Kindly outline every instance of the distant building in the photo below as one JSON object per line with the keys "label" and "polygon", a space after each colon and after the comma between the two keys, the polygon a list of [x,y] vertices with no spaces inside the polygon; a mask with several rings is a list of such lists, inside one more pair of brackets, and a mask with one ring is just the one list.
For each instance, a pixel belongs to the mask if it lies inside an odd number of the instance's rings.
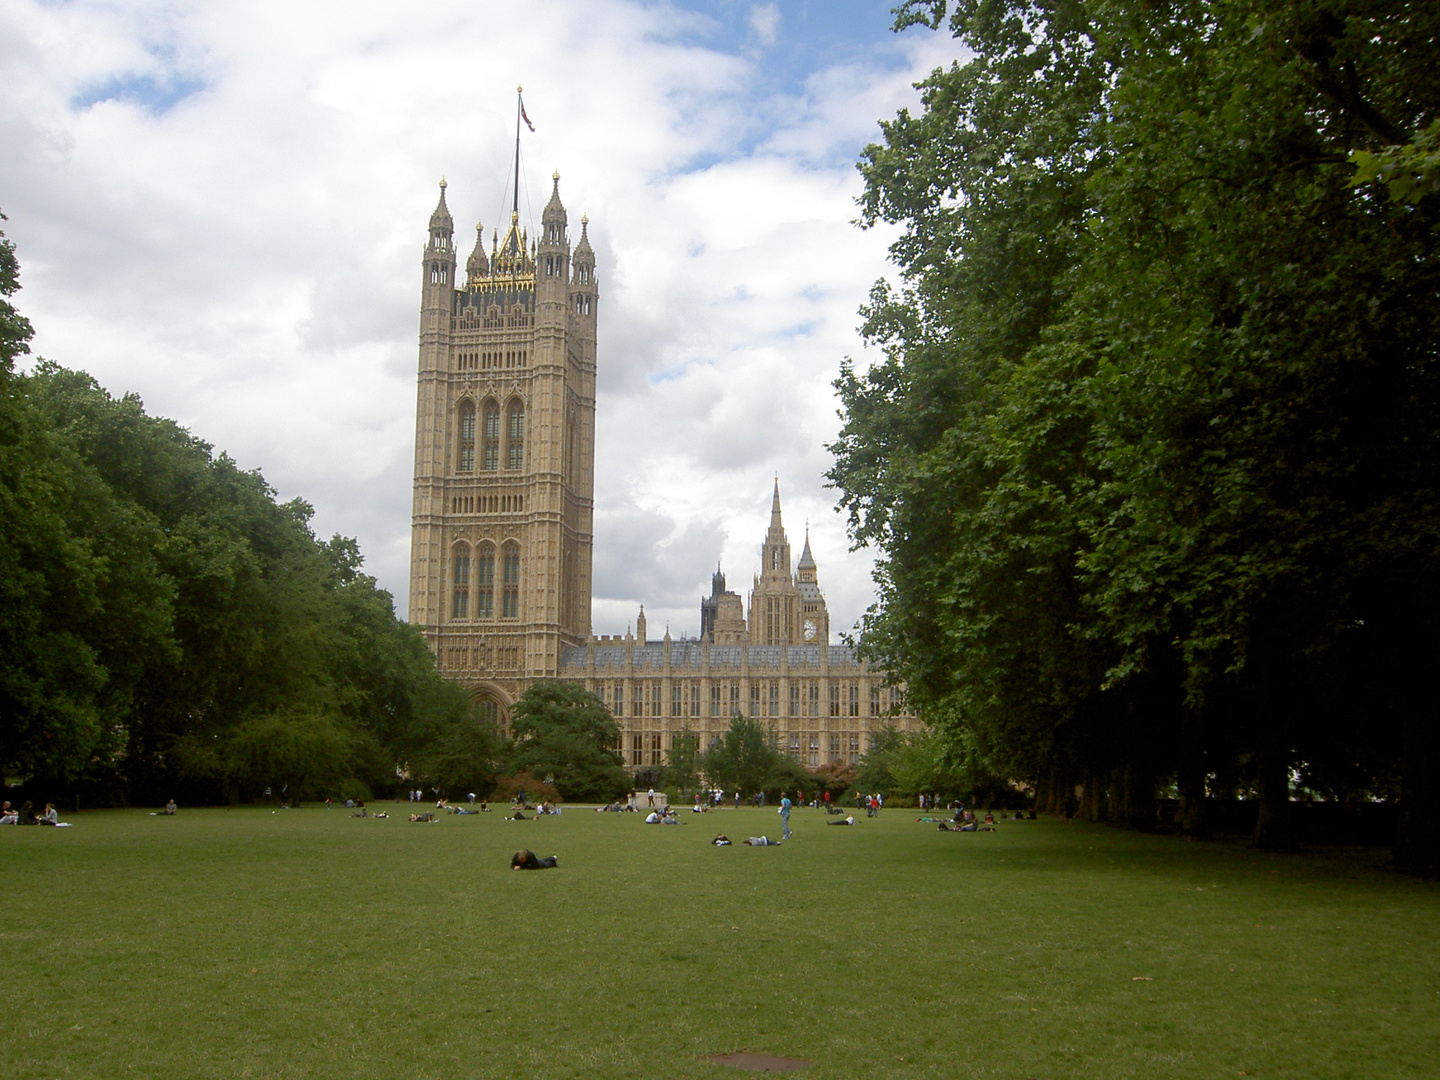
{"label": "distant building", "polygon": [[638,769],[662,766],[675,732],[685,725],[707,740],[718,738],[736,712],[772,723],[782,747],[806,765],[858,760],[877,724],[916,728],[899,692],[844,647],[831,645],[828,615],[807,538],[795,571],[781,518],[778,482],[748,610],[717,567],[710,596],[701,601],[699,640],[648,642],[642,607],[633,635],[596,638],[590,633],[598,280],[585,220],[572,253],[557,176],[535,240],[522,229],[514,209],[504,238],[494,233],[488,256],[480,225],[461,286],[444,181],[423,254],[409,619],[425,633],[443,673],[471,690],[484,711],[504,726],[516,698],[537,679],[564,677],[599,693],[624,729],[626,763]]}
{"label": "distant building", "polygon": [[772,725],[780,746],[802,765],[815,766],[838,761],[854,763],[868,748],[873,729],[888,724],[912,731],[920,724],[906,709],[902,689],[885,685],[884,675],[856,658],[850,647],[830,644],[828,616],[808,538],[792,577],[789,544],[783,527],[777,481],[769,526],[761,551],[761,570],[754,578],[746,624],[740,596],[727,590],[724,573],[716,569],[710,596],[700,600],[700,639],[649,641],[643,606],[633,635],[593,637],[584,645],[563,648],[559,674],[596,692],[623,725],[625,763],[635,771],[662,767],[676,731],[687,728],[699,735],[703,746],[721,737],[736,712]]}

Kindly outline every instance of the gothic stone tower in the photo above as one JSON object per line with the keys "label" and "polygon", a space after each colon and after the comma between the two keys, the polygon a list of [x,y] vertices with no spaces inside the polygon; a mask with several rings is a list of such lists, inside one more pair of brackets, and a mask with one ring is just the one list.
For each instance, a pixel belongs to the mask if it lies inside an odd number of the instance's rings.
{"label": "gothic stone tower", "polygon": [[749,641],[755,645],[801,644],[815,640],[828,641],[828,616],[816,576],[817,568],[809,547],[808,526],[805,547],[793,578],[791,572],[791,549],[782,523],[778,477],[772,497],[771,521],[761,550],[762,566],[755,578],[750,600]]}
{"label": "gothic stone tower", "polygon": [[562,647],[584,643],[590,634],[596,348],[597,283],[586,218],[572,256],[556,177],[537,243],[530,240],[513,212],[505,238],[495,236],[487,258],[481,225],[466,265],[466,282],[458,287],[453,229],[443,182],[423,256],[409,619],[425,632],[443,672],[466,686],[503,721],[509,704],[536,678],[557,675]]}

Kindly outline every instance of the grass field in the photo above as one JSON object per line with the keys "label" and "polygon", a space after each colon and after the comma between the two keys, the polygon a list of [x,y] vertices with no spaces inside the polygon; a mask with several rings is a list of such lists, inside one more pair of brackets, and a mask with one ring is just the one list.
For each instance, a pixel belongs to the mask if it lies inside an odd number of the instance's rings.
{"label": "grass field", "polygon": [[[706,1056],[746,1049],[813,1060],[804,1077],[865,1080],[899,1077],[1434,1077],[1440,1070],[1440,887],[1373,869],[1362,859],[1286,856],[1048,821],[1003,824],[998,834],[942,834],[896,808],[853,829],[824,827],[818,811],[796,812],[794,841],[775,849],[709,847],[712,834],[779,833],[774,811],[721,810],[674,829],[575,808],[546,821],[505,822],[500,812],[427,824],[351,819],[345,810],[184,810],[171,820],[136,810],[79,813],[72,829],[0,829],[4,919],[0,921],[0,1077],[211,1078],[671,1078],[745,1075]],[[512,874],[508,856],[521,845],[561,857],[558,870]]]}

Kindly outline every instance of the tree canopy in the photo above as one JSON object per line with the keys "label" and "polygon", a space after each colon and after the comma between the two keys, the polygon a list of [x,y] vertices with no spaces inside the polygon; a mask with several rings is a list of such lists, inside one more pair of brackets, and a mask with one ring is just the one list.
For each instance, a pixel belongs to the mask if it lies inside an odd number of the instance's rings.
{"label": "tree canopy", "polygon": [[515,742],[512,765],[553,783],[565,800],[608,802],[631,789],[632,781],[621,765],[619,727],[598,697],[577,684],[553,680],[535,681],[520,697],[512,709],[511,729]]}
{"label": "tree canopy", "polygon": [[138,396],[113,397],[87,375],[42,359],[25,375],[15,369],[32,333],[9,299],[20,287],[14,246],[0,239],[0,707],[0,768],[7,780],[92,793],[92,800],[161,799],[178,792],[196,800],[246,797],[268,787],[311,796],[394,785],[397,765],[436,759],[441,744],[476,726],[467,694],[439,676],[422,635],[396,617],[391,597],[363,572],[358,543],[344,536],[321,542],[310,530],[311,508],[301,500],[279,503],[267,482],[167,419],[149,416]]}
{"label": "tree canopy", "polygon": [[1110,793],[1090,809],[1146,827],[1161,780],[1179,784],[1188,827],[1202,828],[1205,792],[1253,789],[1263,801],[1258,839],[1283,846],[1292,769],[1310,790],[1341,799],[1404,791],[1399,861],[1419,870],[1437,866],[1437,718],[1430,683],[1440,548],[1436,342],[1440,295],[1432,126],[1440,105],[1440,13],[1405,3],[1116,3],[917,0],[900,8],[898,24],[948,29],[967,56],[922,82],[923,111],[890,119],[863,158],[863,221],[898,223],[899,286],[876,285],[863,328],[886,356],[868,371],[846,367],[839,382],[845,416],[832,471],[856,542],[879,547],[879,600],[862,624],[861,646],[907,681],[911,702],[987,773]]}

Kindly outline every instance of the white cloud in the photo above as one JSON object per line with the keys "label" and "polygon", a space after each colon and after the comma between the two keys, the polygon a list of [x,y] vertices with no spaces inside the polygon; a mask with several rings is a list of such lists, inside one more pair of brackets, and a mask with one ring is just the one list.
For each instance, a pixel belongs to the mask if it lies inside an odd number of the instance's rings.
{"label": "white cloud", "polygon": [[[89,371],[114,392],[138,391],[152,411],[175,419],[317,509],[316,528],[359,536],[371,571],[406,605],[420,247],[442,173],[465,251],[477,216],[491,229],[508,210],[515,84],[523,82],[535,134],[524,133],[522,216],[537,217],[556,167],[573,226],[588,212],[601,275],[595,629],[618,632],[644,601],[653,631],[692,632],[717,557],[738,591],[748,588],[778,472],[791,539],[799,549],[806,517],[836,628],[847,628],[870,601],[869,556],[850,553],[823,476],[838,423],[832,383],[842,355],[861,355],[854,312],[885,267],[886,234],[855,230],[856,155],[882,118],[916,97],[910,84],[943,57],[944,40],[904,37],[883,58],[815,72],[797,97],[755,98],[752,59],[687,43],[698,17],[670,7],[617,0],[395,4],[250,0],[192,5],[8,0],[0,6],[0,202],[23,263],[21,306],[37,327],[36,354]],[[773,44],[780,20],[773,3],[749,9],[756,38]]]}
{"label": "white cloud", "polygon": [[752,6],[749,16],[749,24],[757,39],[764,48],[772,47],[777,39],[781,18],[777,3],[772,3]]}

